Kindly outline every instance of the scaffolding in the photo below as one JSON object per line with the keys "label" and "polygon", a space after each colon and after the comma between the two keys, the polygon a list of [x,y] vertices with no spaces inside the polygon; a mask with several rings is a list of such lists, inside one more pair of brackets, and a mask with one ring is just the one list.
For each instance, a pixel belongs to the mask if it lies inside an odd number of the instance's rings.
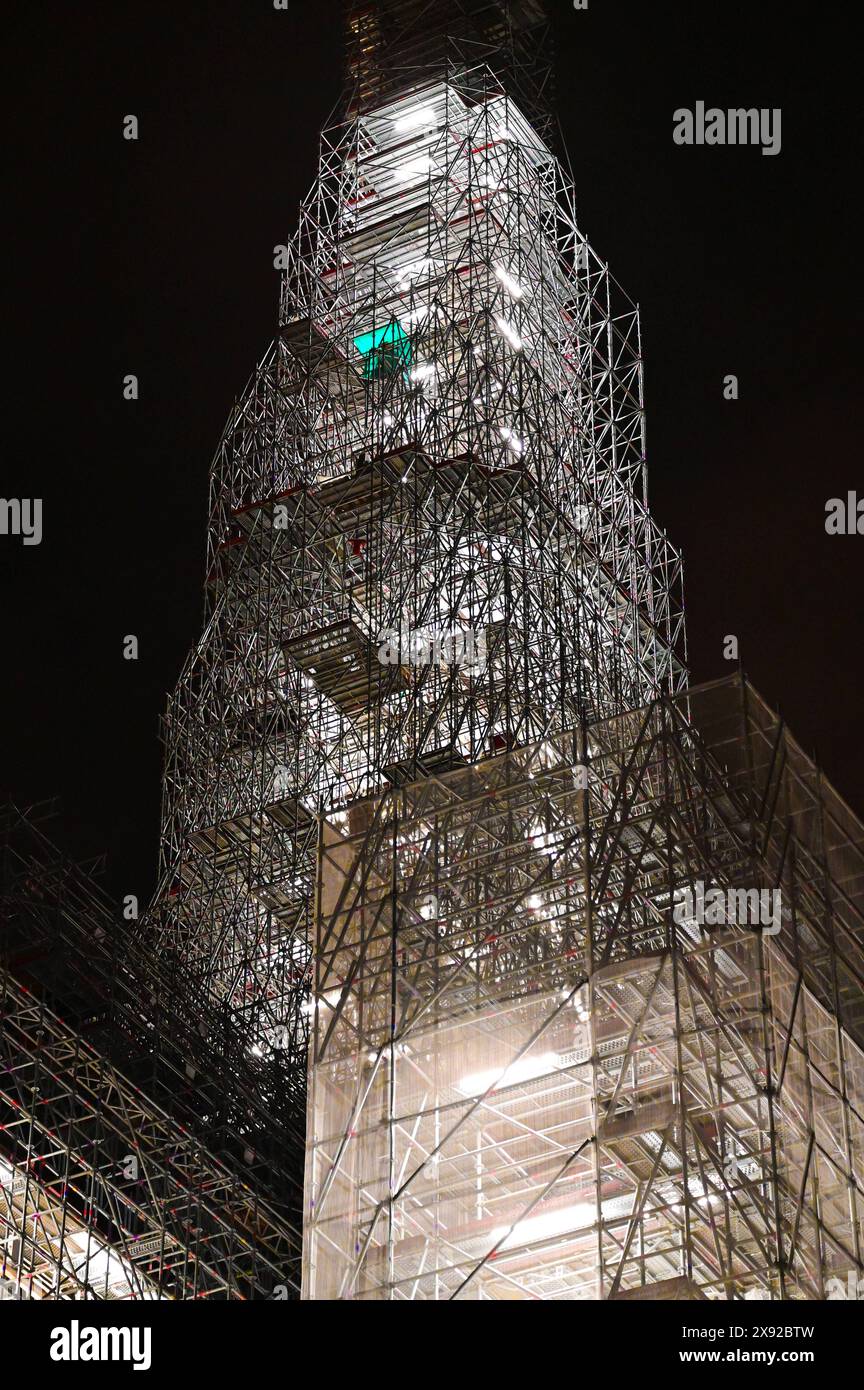
{"label": "scaffolding", "polygon": [[297,1099],[272,1093],[272,1078],[232,1040],[223,1020],[186,988],[181,971],[150,955],[132,923],[123,924],[90,870],[72,864],[55,850],[39,825],[45,809],[27,814],[9,805],[0,818],[0,1004],[3,1061],[0,1082],[0,1292],[12,1299],[221,1299],[286,1297],[299,1288],[299,1149],[302,1142],[302,1113],[286,1121]]}
{"label": "scaffolding", "polygon": [[[748,686],[735,681],[688,691],[681,558],[648,511],[640,315],[577,224],[573,185],[552,141],[544,12],[537,0],[445,0],[439,5],[357,0],[347,5],[349,88],[341,119],[322,133],[318,174],[284,254],[279,333],[231,415],[211,469],[205,627],[166,711],[161,884],[144,930],[152,951],[170,960],[277,1097],[307,1098],[303,1284],[307,1298],[820,1298],[834,1271],[861,1270],[861,829]],[[778,931],[704,920],[704,893],[781,894],[787,913]]]}
{"label": "scaffolding", "polygon": [[502,89],[515,98],[542,139],[551,144],[555,136],[551,22],[542,0],[436,0],[433,7],[425,0],[354,0],[345,6],[346,99],[344,112],[351,117],[370,111],[434,79],[456,85],[470,98],[480,64],[493,72]]}
{"label": "scaffolding", "polygon": [[[864,830],[748,684],[734,677],[406,786],[356,804],[344,824],[321,821],[315,944],[314,1029],[311,1045],[304,1296],[315,1299],[825,1298],[826,1283],[864,1270]],[[779,893],[776,916],[756,922],[694,915],[702,891]]]}
{"label": "scaffolding", "polygon": [[[489,68],[478,68],[466,83],[430,82],[324,132],[318,180],[302,209],[283,284],[280,335],[229,420],[212,475],[207,628],[183,672],[166,717],[163,878],[155,929],[261,1052],[279,1051],[287,1073],[305,1065],[310,924],[319,815],[342,815],[355,800],[428,771],[466,764],[684,688],[684,626],[680,558],[646,507],[640,317],[576,225],[572,185],[561,166]],[[471,646],[475,661],[439,657],[441,641]]]}
{"label": "scaffolding", "polygon": [[89,873],[55,852],[34,814],[10,806],[0,817],[0,1005],[0,1297],[54,1299],[815,1299],[864,1270],[864,829],[742,676],[688,689],[681,557],[648,511],[640,315],[577,224],[573,183],[556,153],[545,6],[533,0],[346,0],[347,88],[341,119],[322,133],[318,175],[285,252],[278,335],[231,414],[211,470],[205,626],[165,713],[162,861],[158,892],[142,921],[124,922]]}

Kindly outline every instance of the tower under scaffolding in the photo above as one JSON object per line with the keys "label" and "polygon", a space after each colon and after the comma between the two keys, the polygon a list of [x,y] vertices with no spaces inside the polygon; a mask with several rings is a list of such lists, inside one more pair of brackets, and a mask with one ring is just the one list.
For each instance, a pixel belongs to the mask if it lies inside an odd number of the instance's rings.
{"label": "tower under scaffolding", "polygon": [[434,82],[324,132],[319,178],[303,207],[283,286],[281,332],[229,421],[212,476],[208,623],[169,705],[166,726],[164,881],[156,929],[261,1051],[278,1050],[287,1072],[305,1064],[310,925],[320,815],[332,818],[384,787],[472,763],[684,688],[681,560],[646,508],[640,319],[576,225],[570,179],[492,74],[483,68],[464,85]]}
{"label": "tower under scaffolding", "polygon": [[[319,173],[286,256],[279,334],[230,419],[212,473],[208,624],[171,701],[166,726],[164,886],[153,928],[257,1053],[273,1058],[289,1086],[308,1074],[303,1280],[306,1298],[820,1298],[833,1271],[861,1269],[861,829],[750,689],[736,680],[687,692],[680,556],[648,513],[639,315],[577,225],[571,179],[554,153],[542,6],[532,3],[425,5],[347,4],[349,89],[342,120],[322,134]],[[779,925],[687,909],[722,891],[734,903],[783,902]]]}
{"label": "tower under scaffolding", "polygon": [[554,138],[547,17],[539,0],[346,0],[348,86],[340,120],[322,133],[318,175],[286,250],[278,335],[231,414],[211,471],[206,626],[166,711],[161,881],[151,910],[133,929],[50,852],[31,818],[12,815],[5,827],[4,956],[7,1067],[0,1086],[0,1198],[13,1296],[235,1298],[382,1299],[821,1299],[831,1278],[864,1273],[864,829],[742,677],[688,689],[680,555],[648,512],[640,316],[577,224],[573,187]]}

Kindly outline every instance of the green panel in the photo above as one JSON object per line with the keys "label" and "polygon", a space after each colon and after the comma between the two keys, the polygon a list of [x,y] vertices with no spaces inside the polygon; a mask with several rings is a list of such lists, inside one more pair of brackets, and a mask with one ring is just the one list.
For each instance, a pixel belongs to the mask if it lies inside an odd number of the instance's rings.
{"label": "green panel", "polygon": [[410,365],[412,358],[410,340],[398,322],[393,320],[389,324],[353,338],[354,345],[365,359],[364,376],[388,375],[404,370]]}

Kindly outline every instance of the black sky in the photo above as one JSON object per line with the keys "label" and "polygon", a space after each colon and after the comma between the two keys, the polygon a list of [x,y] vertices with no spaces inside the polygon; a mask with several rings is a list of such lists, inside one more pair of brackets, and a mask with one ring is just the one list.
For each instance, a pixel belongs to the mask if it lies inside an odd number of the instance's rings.
{"label": "black sky", "polygon": [[[27,4],[7,28],[7,136],[13,163],[5,222],[12,309],[7,318],[6,435],[0,496],[44,498],[44,540],[37,548],[0,535],[2,614],[0,790],[27,802],[59,793],[65,813],[56,833],[73,854],[109,851],[112,890],[146,897],[155,879],[159,804],[158,718],[201,619],[208,465],[229,409],[275,330],[277,289],[271,249],[291,234],[299,200],[315,176],[317,138],[339,91],[338,0],[294,0],[283,13],[268,0],[142,1],[134,4]],[[864,486],[859,435],[860,324],[859,106],[851,7],[679,0],[667,4],[590,0],[587,12],[553,0],[558,34],[559,111],[576,181],[581,226],[643,312],[651,510],[684,552],[691,667],[695,682],[727,673],[722,637],[736,633],[747,673],[857,811],[864,812],[864,728],[860,714],[864,538],[826,536],[825,500]],[[782,153],[773,159],[752,148],[681,148],[672,142],[672,112],[701,100],[712,106],[782,108]],[[123,402],[122,379],[130,371],[140,377],[141,400]],[[131,112],[141,121],[138,143],[122,140],[122,119]],[[140,660],[121,659],[126,633],[140,637]],[[739,377],[739,401],[723,400],[723,377]]]}

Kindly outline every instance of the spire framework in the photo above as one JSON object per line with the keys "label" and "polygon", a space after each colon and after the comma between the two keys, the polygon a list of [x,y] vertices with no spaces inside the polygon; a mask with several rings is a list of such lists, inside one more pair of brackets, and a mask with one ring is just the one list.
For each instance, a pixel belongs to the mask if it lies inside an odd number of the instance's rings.
{"label": "spire framework", "polygon": [[171,702],[167,723],[165,882],[158,931],[263,1051],[281,1038],[280,1059],[290,1070],[305,1056],[310,927],[319,816],[347,815],[354,801],[422,775],[469,764],[681,689],[685,683],[681,558],[650,517],[646,499],[639,315],[577,227],[568,178],[520,111],[487,72],[483,101],[438,82],[324,133],[319,178],[303,209],[284,278],[280,335],[230,420],[213,471],[209,577],[210,621]]}

